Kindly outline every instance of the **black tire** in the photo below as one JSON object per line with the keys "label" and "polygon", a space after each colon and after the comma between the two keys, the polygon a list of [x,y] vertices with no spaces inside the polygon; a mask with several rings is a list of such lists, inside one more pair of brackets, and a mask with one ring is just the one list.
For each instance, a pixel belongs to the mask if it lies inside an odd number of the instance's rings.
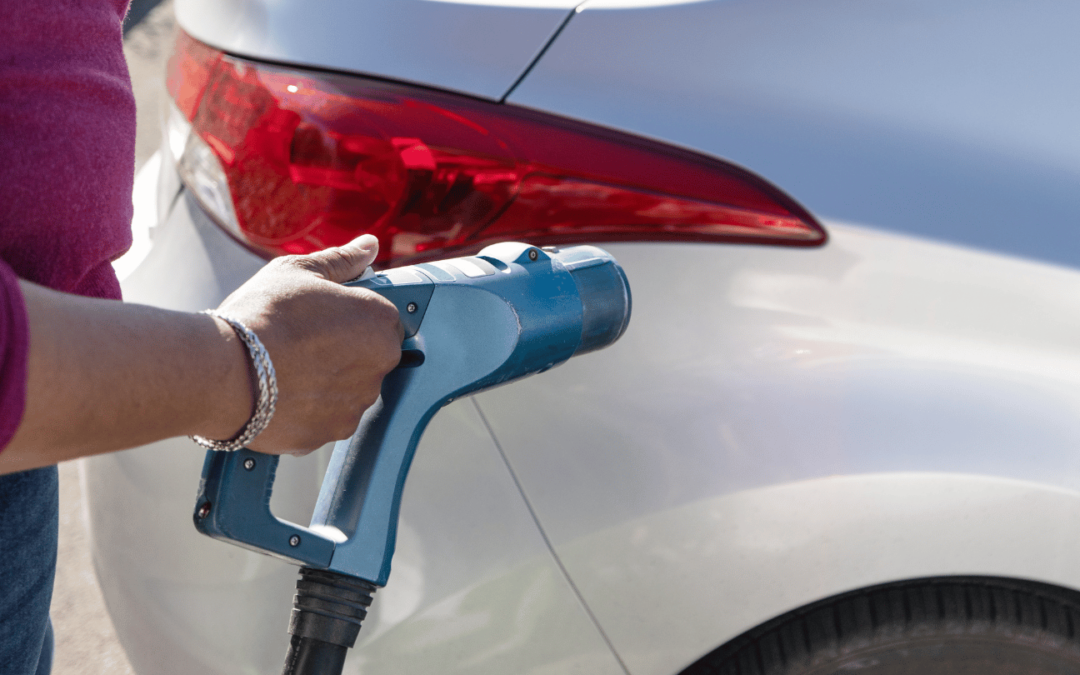
{"label": "black tire", "polygon": [[1037,583],[994,578],[956,577],[908,581],[869,588],[833,597],[776,618],[732,640],[685,669],[684,675],[1080,675],[1080,593]]}

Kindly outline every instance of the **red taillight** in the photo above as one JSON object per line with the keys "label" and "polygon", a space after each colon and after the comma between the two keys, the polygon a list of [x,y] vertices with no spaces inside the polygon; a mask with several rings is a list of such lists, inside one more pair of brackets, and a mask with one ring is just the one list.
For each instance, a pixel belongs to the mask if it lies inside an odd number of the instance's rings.
{"label": "red taillight", "polygon": [[251,62],[219,53],[181,34],[169,71],[169,91],[194,131],[180,162],[196,194],[228,229],[268,255],[308,252],[345,242],[366,231],[378,235],[383,244],[379,262],[399,264],[476,249],[496,240],[522,239],[538,245],[590,241],[693,241],[746,242],[804,246],[823,244],[826,234],[806,211],[766,181],[726,162],[637,137],[513,106],[352,76],[301,71]]}
{"label": "red taillight", "polygon": [[168,62],[166,82],[167,90],[179,109],[189,121],[193,118],[206,87],[223,54],[194,40],[183,31],[179,31],[174,51]]}

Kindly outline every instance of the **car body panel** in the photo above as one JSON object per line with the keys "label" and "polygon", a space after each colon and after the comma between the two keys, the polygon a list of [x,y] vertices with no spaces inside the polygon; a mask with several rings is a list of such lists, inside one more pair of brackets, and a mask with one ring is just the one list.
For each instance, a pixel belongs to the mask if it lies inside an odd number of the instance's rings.
{"label": "car body panel", "polygon": [[431,0],[385,0],[304,2],[300,0],[189,0],[176,4],[177,21],[190,35],[215,47],[239,55],[415,82],[493,99],[502,97],[531,63],[573,9],[573,2],[511,3],[505,5],[444,2]]}
{"label": "car body panel", "polygon": [[[623,264],[634,291],[634,317],[624,337],[613,347],[517,384],[512,396],[481,392],[476,399],[558,557],[633,675],[673,673],[753,625],[813,601],[862,586],[920,576],[996,574],[1080,587],[1071,563],[1080,485],[1080,272],[836,223],[826,223],[831,240],[824,248],[804,251],[753,247],[622,244],[605,247]],[[747,544],[760,532],[760,549]]]}
{"label": "car body panel", "polygon": [[824,0],[810,3],[793,0],[713,0],[655,7],[607,9],[586,2],[507,101],[664,140],[735,161],[782,187],[815,215],[1071,265],[1080,264],[1080,189],[1080,137],[1073,114],[1080,108],[1080,86],[1067,64],[1080,62],[1080,45],[1071,32],[1080,20],[1080,6],[1066,0],[990,3],[968,0],[943,3],[932,0]]}
{"label": "car body panel", "polygon": [[[497,390],[475,396],[554,547],[617,523],[703,499],[762,486],[833,475],[919,471],[986,474],[1080,490],[1080,376],[1080,272],[827,221],[831,241],[823,248],[807,250],[762,247],[677,244],[607,244],[626,272],[634,294],[633,318],[624,336],[612,347],[515,384],[512,397]],[[551,432],[559,441],[538,453],[538,440]]]}

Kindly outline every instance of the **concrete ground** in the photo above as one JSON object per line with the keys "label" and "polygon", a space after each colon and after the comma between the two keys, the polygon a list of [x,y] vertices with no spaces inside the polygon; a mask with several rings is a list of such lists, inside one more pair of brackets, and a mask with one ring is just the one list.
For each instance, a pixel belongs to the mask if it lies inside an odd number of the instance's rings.
{"label": "concrete ground", "polygon": [[78,462],[67,462],[60,465],[60,523],[58,567],[51,610],[56,640],[53,675],[134,675],[109,619],[92,567],[85,517],[83,512]]}
{"label": "concrete ground", "polygon": [[[91,562],[86,516],[83,509],[78,462],[60,464],[60,521],[58,567],[51,612],[57,639],[53,675],[134,675],[107,614]],[[175,29],[171,1],[167,0],[150,12],[125,38],[125,52],[131,73],[137,108],[136,166],[141,167],[157,148],[160,138],[160,104],[164,95],[164,70]]]}

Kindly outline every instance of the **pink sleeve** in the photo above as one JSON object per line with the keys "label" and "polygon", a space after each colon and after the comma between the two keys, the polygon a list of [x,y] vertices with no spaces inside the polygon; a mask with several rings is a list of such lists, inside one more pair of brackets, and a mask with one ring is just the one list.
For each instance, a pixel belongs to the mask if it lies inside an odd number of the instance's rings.
{"label": "pink sleeve", "polygon": [[24,411],[29,343],[28,321],[23,297],[15,274],[7,264],[0,259],[0,452],[8,444],[18,428]]}

